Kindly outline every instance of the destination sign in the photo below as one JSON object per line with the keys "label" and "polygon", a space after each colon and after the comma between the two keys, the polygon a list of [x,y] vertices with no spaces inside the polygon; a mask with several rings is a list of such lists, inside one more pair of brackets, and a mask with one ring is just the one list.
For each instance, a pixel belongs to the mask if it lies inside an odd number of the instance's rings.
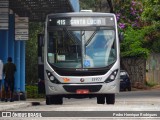
{"label": "destination sign", "polygon": [[114,25],[114,21],[113,17],[72,17],[68,18],[50,18],[49,20],[49,24],[47,25],[52,26],[112,26]]}

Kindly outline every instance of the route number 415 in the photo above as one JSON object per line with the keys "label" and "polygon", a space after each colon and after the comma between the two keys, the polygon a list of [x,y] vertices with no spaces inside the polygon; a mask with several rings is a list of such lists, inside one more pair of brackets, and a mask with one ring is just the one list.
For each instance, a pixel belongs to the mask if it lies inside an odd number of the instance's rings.
{"label": "route number 415", "polygon": [[65,25],[66,24],[65,20],[57,20],[57,24],[60,25]]}

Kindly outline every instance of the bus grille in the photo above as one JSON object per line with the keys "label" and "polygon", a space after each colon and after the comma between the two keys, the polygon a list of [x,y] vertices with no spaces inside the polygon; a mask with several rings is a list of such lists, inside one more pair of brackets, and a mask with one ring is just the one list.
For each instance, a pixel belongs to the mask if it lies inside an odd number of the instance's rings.
{"label": "bus grille", "polygon": [[76,86],[72,86],[64,85],[63,88],[68,92],[76,93],[75,92],[77,91],[75,90],[82,89],[86,89],[90,91],[88,92],[97,92],[101,89],[102,85],[90,85]]}
{"label": "bus grille", "polygon": [[55,70],[59,75],[64,76],[90,76],[103,75],[107,73],[108,71],[103,70],[105,71],[67,71],[59,70]]}

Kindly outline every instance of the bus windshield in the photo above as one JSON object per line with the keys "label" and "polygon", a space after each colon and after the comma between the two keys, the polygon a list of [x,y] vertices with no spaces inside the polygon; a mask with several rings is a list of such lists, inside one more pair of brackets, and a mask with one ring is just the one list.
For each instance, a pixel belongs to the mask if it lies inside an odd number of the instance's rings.
{"label": "bus windshield", "polygon": [[81,31],[75,30],[69,30],[65,29],[48,32],[48,58],[48,62],[56,67],[63,68],[97,68],[106,67],[111,64],[115,62],[117,57],[116,51],[115,32],[114,30],[101,29],[93,30],[79,30]]}

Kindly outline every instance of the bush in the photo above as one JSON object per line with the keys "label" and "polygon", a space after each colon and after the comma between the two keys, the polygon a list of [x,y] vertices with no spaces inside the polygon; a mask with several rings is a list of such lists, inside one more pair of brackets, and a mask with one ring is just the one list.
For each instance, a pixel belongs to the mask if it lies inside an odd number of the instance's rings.
{"label": "bush", "polygon": [[149,87],[153,87],[157,85],[157,83],[155,81],[151,80],[147,81],[146,80],[146,85]]}
{"label": "bush", "polygon": [[149,50],[148,49],[144,47],[144,40],[146,32],[144,29],[136,30],[131,27],[128,27],[125,32],[124,36],[124,40],[121,44],[121,56],[124,57],[140,57],[147,58],[148,54],[149,54]]}
{"label": "bush", "polygon": [[26,88],[27,94],[27,98],[44,98],[45,95],[43,94],[38,94],[38,86],[34,85],[27,85]]}

